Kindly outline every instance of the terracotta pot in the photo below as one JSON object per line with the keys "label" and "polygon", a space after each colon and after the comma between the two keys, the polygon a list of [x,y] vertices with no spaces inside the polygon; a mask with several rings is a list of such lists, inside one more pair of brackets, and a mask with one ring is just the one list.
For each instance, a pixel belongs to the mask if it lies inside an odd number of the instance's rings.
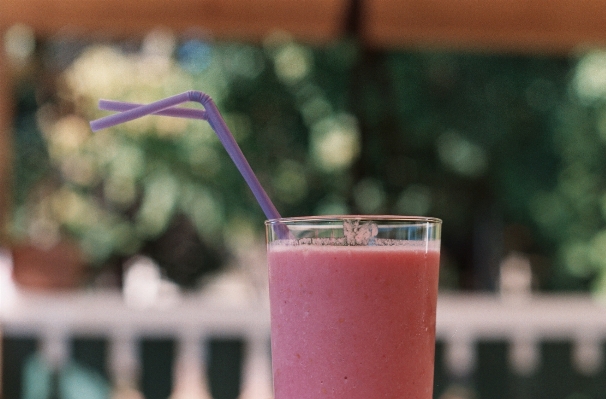
{"label": "terracotta pot", "polygon": [[77,244],[66,240],[50,248],[43,248],[30,244],[21,244],[13,247],[12,251],[13,261],[13,277],[16,284],[23,288],[39,290],[62,290],[75,288],[83,283],[86,272],[86,262]]}

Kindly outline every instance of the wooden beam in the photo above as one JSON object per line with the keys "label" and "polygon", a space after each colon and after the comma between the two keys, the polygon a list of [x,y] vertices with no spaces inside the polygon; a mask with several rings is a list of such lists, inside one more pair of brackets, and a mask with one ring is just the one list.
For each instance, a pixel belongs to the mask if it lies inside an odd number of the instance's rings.
{"label": "wooden beam", "polygon": [[0,39],[0,246],[7,245],[7,232],[4,226],[7,226],[9,207],[11,196],[12,156],[13,98],[13,88],[10,69],[4,49],[3,41]]}
{"label": "wooden beam", "polygon": [[72,33],[90,35],[98,34],[122,37],[138,37],[152,29],[162,27],[179,32],[195,31],[205,33],[214,38],[245,40],[261,40],[274,31],[286,31],[301,41],[325,42],[342,35],[345,28],[346,0],[198,0],[182,0],[171,2],[160,0],[1,0],[0,5],[0,30],[15,23],[24,23],[33,28],[38,35],[51,36],[62,31]]}
{"label": "wooden beam", "polygon": [[362,0],[361,35],[363,42],[374,48],[431,48],[462,50],[475,50],[495,52],[538,53],[566,54],[589,46],[606,46],[606,3],[602,0],[404,0]]}
{"label": "wooden beam", "polygon": [[[606,3],[601,0],[360,0],[360,36],[366,44],[377,48],[434,47],[445,49],[563,53],[593,45],[606,45]],[[290,32],[298,40],[314,42],[326,42],[344,35],[349,8],[354,0],[182,0],[170,3],[159,0],[1,0],[0,5],[0,28],[19,22],[30,25],[39,35],[48,36],[64,30],[87,35],[98,34],[125,37],[139,36],[153,28],[164,27],[180,32],[195,30],[219,39],[260,40],[277,30]]]}

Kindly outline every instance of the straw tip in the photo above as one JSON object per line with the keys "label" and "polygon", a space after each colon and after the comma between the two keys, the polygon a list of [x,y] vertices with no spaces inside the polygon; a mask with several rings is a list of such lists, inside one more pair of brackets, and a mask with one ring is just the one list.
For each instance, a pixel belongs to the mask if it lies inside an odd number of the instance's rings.
{"label": "straw tip", "polygon": [[100,126],[100,119],[89,122],[90,127],[93,132],[95,132],[104,128],[103,126]]}

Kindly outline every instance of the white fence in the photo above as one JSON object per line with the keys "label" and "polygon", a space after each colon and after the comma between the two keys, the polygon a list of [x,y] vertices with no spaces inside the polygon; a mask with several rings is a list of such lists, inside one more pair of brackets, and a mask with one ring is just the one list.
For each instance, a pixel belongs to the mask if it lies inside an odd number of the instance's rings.
{"label": "white fence", "polygon": [[[58,367],[68,356],[68,342],[71,336],[106,336],[111,344],[108,364],[116,386],[136,383],[138,367],[135,341],[141,337],[173,337],[178,343],[178,354],[174,385],[183,389],[196,389],[208,396],[205,381],[195,379],[204,374],[202,344],[208,337],[236,337],[244,340],[246,349],[242,398],[257,399],[270,397],[271,387],[269,349],[269,311],[264,301],[252,301],[246,304],[225,304],[203,296],[185,296],[166,307],[139,309],[126,306],[121,294],[117,292],[105,292],[40,294],[20,292],[9,303],[3,303],[0,314],[0,322],[5,334],[40,337],[42,352],[49,363]],[[510,356],[512,367],[521,374],[532,373],[541,360],[537,344],[544,340],[559,339],[571,340],[574,344],[573,361],[580,372],[588,374],[596,372],[603,364],[601,344],[606,338],[606,307],[587,296],[573,295],[536,295],[514,300],[492,295],[441,294],[438,303],[437,338],[446,344],[445,360],[450,371],[455,375],[464,375],[473,371],[476,342],[486,340],[503,340],[511,342]]]}
{"label": "white fence", "polygon": [[110,343],[108,364],[115,386],[136,386],[139,363],[136,341],[142,337],[173,337],[178,344],[174,386],[188,390],[202,388],[207,395],[205,381],[195,381],[191,375],[203,376],[203,342],[210,337],[233,337],[243,339],[246,349],[242,398],[270,398],[271,384],[269,349],[269,310],[263,303],[253,301],[247,304],[225,304],[208,297],[193,295],[183,297],[167,306],[139,309],[127,306],[120,292],[60,293],[46,294],[19,292],[12,299],[10,304],[0,307],[0,325],[6,335],[39,337],[43,356],[49,364],[55,367],[61,366],[69,356],[69,339],[74,336],[107,337]]}
{"label": "white fence", "polygon": [[[245,345],[241,399],[265,399],[271,397],[271,379],[269,349],[269,310],[264,296],[237,299],[209,293],[168,296],[169,300],[155,302],[150,306],[130,307],[121,292],[78,292],[43,294],[8,289],[0,285],[0,331],[12,336],[37,336],[41,342],[40,350],[50,366],[58,367],[69,358],[69,339],[74,336],[106,337],[110,344],[107,362],[114,387],[136,388],[140,365],[136,341],[142,337],[172,337],[178,344],[173,378],[174,398],[211,398],[205,377],[204,342],[210,337],[232,337],[242,339]],[[541,362],[539,342],[555,339],[573,341],[572,361],[579,372],[590,375],[603,367],[602,343],[606,340],[606,306],[587,295],[532,295],[526,290],[509,289],[502,285],[501,294],[477,294],[441,293],[438,302],[437,325],[437,339],[445,344],[444,360],[449,372],[456,377],[469,375],[474,370],[476,342],[498,340],[510,342],[509,357],[512,369],[522,375],[530,375]]]}

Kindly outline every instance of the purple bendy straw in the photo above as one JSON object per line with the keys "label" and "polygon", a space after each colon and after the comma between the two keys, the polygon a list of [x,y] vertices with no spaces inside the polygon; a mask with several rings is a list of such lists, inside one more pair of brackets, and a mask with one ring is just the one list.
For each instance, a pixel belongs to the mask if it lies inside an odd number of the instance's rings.
{"label": "purple bendy straw", "polygon": [[[100,109],[116,111],[120,111],[119,113],[98,119],[90,122],[91,130],[96,131],[152,114],[207,120],[245,180],[262,209],[268,219],[280,219],[281,216],[261,185],[222,117],[212,98],[203,92],[197,91],[188,91],[146,105],[134,104],[116,101],[100,100],[99,105]],[[174,108],[175,106],[190,101],[199,102],[206,110],[199,110],[184,108]]]}

